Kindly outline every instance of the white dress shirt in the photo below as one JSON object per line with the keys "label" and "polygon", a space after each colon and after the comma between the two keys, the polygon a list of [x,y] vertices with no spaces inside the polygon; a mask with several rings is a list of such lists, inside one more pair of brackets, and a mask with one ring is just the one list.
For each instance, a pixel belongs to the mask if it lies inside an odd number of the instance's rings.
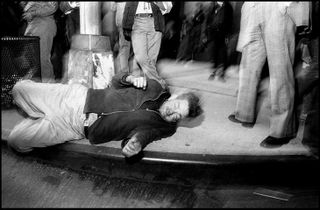
{"label": "white dress shirt", "polygon": [[[138,6],[136,12],[136,14],[144,13],[148,13],[152,14],[152,11],[150,2],[139,1]],[[172,7],[172,2],[168,1],[163,1],[165,2],[162,2],[165,8],[165,10],[163,10],[160,8],[159,8],[161,12],[163,15],[170,12]]]}

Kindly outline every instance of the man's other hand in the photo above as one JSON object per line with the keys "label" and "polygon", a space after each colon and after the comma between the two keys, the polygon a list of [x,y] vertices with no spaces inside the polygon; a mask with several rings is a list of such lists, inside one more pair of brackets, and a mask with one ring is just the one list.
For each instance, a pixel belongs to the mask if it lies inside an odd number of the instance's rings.
{"label": "man's other hand", "polygon": [[142,147],[139,141],[137,140],[136,135],[134,135],[123,148],[122,151],[123,155],[127,157],[130,157],[139,153],[142,149]]}
{"label": "man's other hand", "polygon": [[136,76],[130,75],[126,78],[127,82],[129,82],[134,85],[134,86],[138,88],[143,88],[141,89],[145,90],[147,85],[147,80],[145,76]]}

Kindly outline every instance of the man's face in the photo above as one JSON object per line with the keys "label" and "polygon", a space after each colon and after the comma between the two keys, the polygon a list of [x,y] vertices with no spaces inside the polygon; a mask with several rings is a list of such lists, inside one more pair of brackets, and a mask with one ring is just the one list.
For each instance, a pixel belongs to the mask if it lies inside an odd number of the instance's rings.
{"label": "man's face", "polygon": [[189,109],[189,105],[187,100],[185,99],[173,99],[165,102],[164,103],[161,107],[159,111],[160,111],[160,113],[165,120],[169,122],[176,122],[184,118],[188,115]]}

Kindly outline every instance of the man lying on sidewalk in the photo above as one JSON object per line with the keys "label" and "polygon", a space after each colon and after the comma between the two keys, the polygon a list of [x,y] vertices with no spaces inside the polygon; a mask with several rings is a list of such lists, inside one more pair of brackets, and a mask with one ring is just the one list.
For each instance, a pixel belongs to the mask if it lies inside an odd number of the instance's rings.
{"label": "man lying on sidewalk", "polygon": [[177,122],[184,118],[188,117],[192,118],[201,114],[202,110],[200,106],[200,101],[198,96],[191,92],[171,96],[168,88],[164,88],[155,80],[144,77],[130,75],[127,73],[122,73],[114,76],[111,88],[101,89],[91,89],[79,84],[55,84],[39,83],[29,80],[24,80],[17,82],[12,91],[15,103],[29,116],[13,128],[8,138],[8,145],[19,152],[29,152],[35,147],[44,147],[62,143],[72,140],[81,139],[85,137],[89,140],[91,144],[98,144],[110,141],[118,141],[122,140],[122,151],[125,157],[130,157],[137,154],[150,143],[153,141],[173,135],[177,127]]}

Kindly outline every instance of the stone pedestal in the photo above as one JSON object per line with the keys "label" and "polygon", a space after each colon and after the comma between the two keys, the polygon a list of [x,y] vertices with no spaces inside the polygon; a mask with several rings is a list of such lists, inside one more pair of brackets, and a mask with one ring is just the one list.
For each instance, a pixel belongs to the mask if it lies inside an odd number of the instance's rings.
{"label": "stone pedestal", "polygon": [[101,2],[80,2],[80,34],[72,36],[71,48],[67,56],[65,80],[69,83],[80,83],[90,88],[101,89],[108,87],[114,74],[114,64],[112,50],[110,46],[110,41],[108,36],[101,36]]}
{"label": "stone pedestal", "polygon": [[90,88],[101,89],[108,87],[112,78],[114,74],[114,61],[112,51],[111,52],[109,37],[96,35],[75,35],[72,42],[68,57],[67,68],[67,79],[68,83],[80,83]]}

